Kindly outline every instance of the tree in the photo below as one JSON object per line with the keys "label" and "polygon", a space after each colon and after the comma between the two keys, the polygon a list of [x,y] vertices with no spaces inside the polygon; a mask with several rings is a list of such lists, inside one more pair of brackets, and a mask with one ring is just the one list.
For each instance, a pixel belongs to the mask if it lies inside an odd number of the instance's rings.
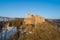
{"label": "tree", "polygon": [[13,25],[13,23],[11,22],[9,22],[9,27],[12,27]]}
{"label": "tree", "polygon": [[16,26],[17,31],[16,35],[17,33],[17,39],[18,39],[20,34],[19,29],[23,22],[18,20],[17,20],[14,25]]}

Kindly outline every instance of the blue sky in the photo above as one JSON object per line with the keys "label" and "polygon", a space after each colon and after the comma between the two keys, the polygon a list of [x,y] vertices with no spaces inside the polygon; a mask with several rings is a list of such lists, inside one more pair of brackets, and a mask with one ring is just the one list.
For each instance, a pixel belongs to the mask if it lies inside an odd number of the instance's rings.
{"label": "blue sky", "polygon": [[10,17],[14,18],[17,17],[23,17],[21,18],[26,17],[27,17],[28,13],[36,15],[40,15],[46,18],[48,18],[53,19],[51,18],[56,19],[54,18],[58,19],[59,18],[60,20],[60,1],[58,0],[0,0],[0,16],[6,17]]}

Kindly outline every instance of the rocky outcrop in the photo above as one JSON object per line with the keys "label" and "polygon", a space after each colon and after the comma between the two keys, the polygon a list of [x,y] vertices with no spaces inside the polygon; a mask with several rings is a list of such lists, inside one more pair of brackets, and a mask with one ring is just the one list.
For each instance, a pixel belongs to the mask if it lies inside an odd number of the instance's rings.
{"label": "rocky outcrop", "polygon": [[24,19],[25,25],[28,25],[26,26],[27,34],[27,35],[22,34],[24,35],[21,34],[20,37],[21,35],[20,39],[21,38],[20,40],[60,40],[60,32],[56,29],[58,28],[55,28],[56,25],[55,24],[50,22],[50,21],[47,20],[43,17],[37,15],[33,15],[29,14],[27,19]]}
{"label": "rocky outcrop", "polygon": [[37,23],[41,23],[45,22],[45,18],[41,16],[36,15],[35,18],[35,22]]}
{"label": "rocky outcrop", "polygon": [[[24,19],[24,24],[27,31],[32,31],[34,27],[35,28],[38,26],[36,24],[40,23],[41,24],[45,22],[45,18],[41,16],[36,15],[28,14],[28,18]],[[23,28],[24,28],[24,27],[23,26]]]}
{"label": "rocky outcrop", "polygon": [[24,19],[25,24],[30,24],[41,23],[45,22],[45,18],[41,16],[35,15],[28,14],[28,18]]}

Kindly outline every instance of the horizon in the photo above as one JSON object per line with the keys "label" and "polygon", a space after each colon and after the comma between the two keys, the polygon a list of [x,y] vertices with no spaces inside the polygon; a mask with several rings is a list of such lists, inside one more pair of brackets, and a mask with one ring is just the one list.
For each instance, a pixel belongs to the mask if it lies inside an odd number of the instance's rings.
{"label": "horizon", "polygon": [[28,16],[29,12],[30,14],[42,16],[49,19],[60,19],[60,0],[0,0],[0,16],[4,17],[17,18],[26,18]]}

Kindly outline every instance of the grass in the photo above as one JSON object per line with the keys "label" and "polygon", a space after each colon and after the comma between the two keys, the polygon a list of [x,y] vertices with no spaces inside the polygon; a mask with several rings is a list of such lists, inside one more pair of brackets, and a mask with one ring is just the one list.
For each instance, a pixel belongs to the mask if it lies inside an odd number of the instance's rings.
{"label": "grass", "polygon": [[[38,24],[40,23],[36,24],[36,29],[35,27],[31,30],[35,30],[31,32],[33,33],[31,34],[25,35],[21,34],[20,36],[20,40],[60,40],[60,32],[57,30],[58,29],[53,26],[57,26],[52,23],[46,20],[44,23],[40,24]],[[31,26],[31,28],[32,28],[32,27]]]}

